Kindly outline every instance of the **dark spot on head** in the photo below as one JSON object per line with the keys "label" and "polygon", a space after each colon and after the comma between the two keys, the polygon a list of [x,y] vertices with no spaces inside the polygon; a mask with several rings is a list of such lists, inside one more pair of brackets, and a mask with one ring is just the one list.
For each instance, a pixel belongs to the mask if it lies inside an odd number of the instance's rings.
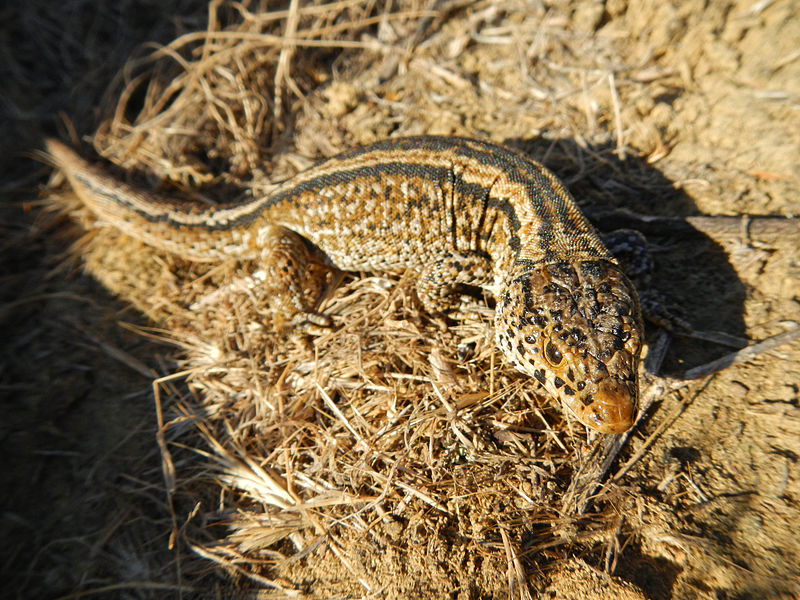
{"label": "dark spot on head", "polygon": [[525,342],[529,344],[534,344],[536,340],[535,336],[531,335],[528,335],[524,337]]}
{"label": "dark spot on head", "polygon": [[546,379],[544,374],[542,370],[538,369],[534,370],[534,377],[542,384],[546,383]]}
{"label": "dark spot on head", "polygon": [[529,290],[523,290],[524,301],[525,309],[529,312],[533,312],[535,309],[534,301],[530,294]]}
{"label": "dark spot on head", "polygon": [[585,387],[586,386],[585,382],[581,381],[580,381],[576,383],[576,388],[577,386],[578,391],[582,391]]}
{"label": "dark spot on head", "polygon": [[566,385],[563,390],[565,394],[572,396],[576,394],[575,393],[573,389],[568,385]]}
{"label": "dark spot on head", "polygon": [[567,376],[569,380],[573,382],[575,381],[574,372],[572,368],[570,366],[567,371]]}
{"label": "dark spot on head", "polygon": [[545,327],[547,323],[547,319],[540,315],[538,315],[534,317],[533,321],[539,328],[543,328]]}
{"label": "dark spot on head", "polygon": [[591,277],[597,278],[602,277],[603,271],[597,261],[592,262],[588,262],[582,263],[582,270],[584,274]]}
{"label": "dark spot on head", "polygon": [[554,376],[554,384],[556,388],[559,388],[565,384],[565,383],[560,377],[556,376],[555,378]]}
{"label": "dark spot on head", "polygon": [[584,406],[588,406],[594,403],[594,399],[591,395],[587,395],[583,397],[582,396],[581,400]]}

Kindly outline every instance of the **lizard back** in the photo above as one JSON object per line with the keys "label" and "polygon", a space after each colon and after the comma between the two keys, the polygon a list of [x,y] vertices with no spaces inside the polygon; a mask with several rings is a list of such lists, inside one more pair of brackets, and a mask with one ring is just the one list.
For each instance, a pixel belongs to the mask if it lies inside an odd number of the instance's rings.
{"label": "lizard back", "polygon": [[395,271],[423,264],[436,250],[485,253],[499,272],[505,272],[515,258],[548,263],[569,259],[610,258],[608,252],[561,182],[539,163],[501,146],[464,138],[424,136],[381,141],[328,159],[279,185],[270,195],[238,203],[202,207],[131,188],[78,157],[72,150],[52,140],[47,148],[88,206],[117,226],[123,216],[127,223],[122,228],[150,244],[206,262],[232,256],[254,259],[260,228],[278,224],[289,228],[315,243],[338,267],[347,270]]}

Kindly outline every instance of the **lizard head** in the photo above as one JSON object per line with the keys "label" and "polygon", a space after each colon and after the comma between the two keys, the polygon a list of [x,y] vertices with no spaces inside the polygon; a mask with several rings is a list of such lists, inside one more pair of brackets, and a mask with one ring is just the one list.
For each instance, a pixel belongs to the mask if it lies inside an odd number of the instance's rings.
{"label": "lizard head", "polygon": [[580,421],[594,430],[605,433],[620,433],[630,428],[636,416],[638,401],[637,369],[641,346],[642,325],[637,295],[630,281],[612,261],[601,259],[572,263],[532,264],[521,261],[517,263],[498,301],[495,319],[496,343],[508,360],[519,370],[533,377]]}

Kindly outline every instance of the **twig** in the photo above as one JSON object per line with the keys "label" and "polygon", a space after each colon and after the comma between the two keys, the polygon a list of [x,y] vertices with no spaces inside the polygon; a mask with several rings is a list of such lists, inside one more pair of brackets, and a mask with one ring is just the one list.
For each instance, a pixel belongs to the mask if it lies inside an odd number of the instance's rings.
{"label": "twig", "polygon": [[726,355],[720,358],[694,368],[687,370],[683,375],[682,379],[689,380],[697,379],[709,374],[717,372],[729,366],[750,360],[764,353],[794,340],[800,338],[800,325],[795,325],[795,327],[785,332],[766,339],[760,342],[750,345],[743,349]]}
{"label": "twig", "polygon": [[671,217],[644,215],[623,209],[605,210],[586,207],[585,211],[593,222],[603,231],[628,228],[634,229],[644,234],[654,234],[689,235],[701,233],[716,241],[747,238],[760,243],[773,244],[782,240],[800,238],[800,219],[782,217],[741,215],[743,216],[705,216]]}
{"label": "twig", "polygon": [[626,156],[623,135],[622,118],[621,113],[619,96],[616,88],[615,79],[613,72],[608,73],[608,80],[614,112],[614,118],[616,138],[616,151],[617,157],[621,160],[625,160]]}

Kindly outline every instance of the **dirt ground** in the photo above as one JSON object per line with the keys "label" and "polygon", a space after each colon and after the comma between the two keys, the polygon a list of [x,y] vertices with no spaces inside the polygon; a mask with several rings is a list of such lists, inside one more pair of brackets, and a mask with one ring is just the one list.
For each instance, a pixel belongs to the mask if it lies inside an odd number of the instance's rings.
{"label": "dirt ground", "polygon": [[[508,1],[273,3],[118,2],[32,0],[2,9],[2,204],[0,410],[4,598],[562,598],[699,599],[800,598],[800,343],[796,339],[733,362],[733,351],[795,330],[800,322],[800,166],[800,4],[792,0],[545,2]],[[345,148],[387,137],[417,134],[464,135],[508,144],[545,163],[561,177],[601,230],[634,226],[647,236],[657,265],[649,283],[697,330],[694,336],[673,336],[649,325],[649,348],[667,348],[660,371],[642,375],[652,405],[603,470],[598,467],[614,439],[588,434],[493,353],[490,308],[472,297],[447,331],[419,312],[409,280],[327,274],[323,308],[335,321],[334,331],[311,340],[282,332],[259,290],[257,264],[194,265],[126,238],[89,216],[38,153],[48,135],[71,141],[87,157],[93,150],[125,180],[205,202],[268,192],[269,185]],[[699,374],[692,371],[718,358],[724,364]]]}

